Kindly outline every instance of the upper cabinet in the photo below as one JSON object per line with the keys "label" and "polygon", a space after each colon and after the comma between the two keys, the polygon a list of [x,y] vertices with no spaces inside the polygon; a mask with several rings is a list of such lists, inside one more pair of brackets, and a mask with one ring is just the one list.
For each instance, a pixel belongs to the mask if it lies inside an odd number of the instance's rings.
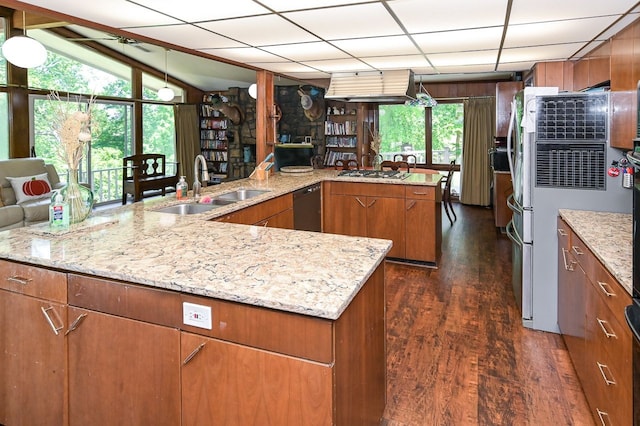
{"label": "upper cabinet", "polygon": [[542,62],[536,64],[533,69],[533,86],[540,87],[558,87],[560,91],[572,91],[573,87],[573,69],[574,67],[572,62]]}
{"label": "upper cabinet", "polygon": [[495,138],[506,138],[508,134],[509,123],[511,111],[511,101],[516,93],[523,88],[523,81],[510,81],[508,82],[498,82],[496,85],[496,129]]}

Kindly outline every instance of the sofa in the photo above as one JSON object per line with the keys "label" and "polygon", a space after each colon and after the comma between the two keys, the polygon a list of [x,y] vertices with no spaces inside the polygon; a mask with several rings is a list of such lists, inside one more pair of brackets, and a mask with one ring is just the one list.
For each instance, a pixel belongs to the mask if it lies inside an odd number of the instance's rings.
{"label": "sofa", "polygon": [[49,208],[52,191],[64,186],[60,181],[58,173],[53,165],[45,163],[43,159],[35,158],[16,158],[18,159],[0,160],[0,231],[24,226],[49,220]]}

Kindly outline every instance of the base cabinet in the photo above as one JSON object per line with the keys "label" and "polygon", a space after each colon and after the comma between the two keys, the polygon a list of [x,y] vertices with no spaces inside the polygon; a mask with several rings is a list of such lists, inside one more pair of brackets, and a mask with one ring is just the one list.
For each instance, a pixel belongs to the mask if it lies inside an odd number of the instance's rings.
{"label": "base cabinet", "polygon": [[288,194],[242,209],[213,220],[221,222],[233,223],[289,229],[293,229],[294,225],[293,210],[293,199],[292,194]]}
{"label": "base cabinet", "polygon": [[181,341],[182,375],[183,426],[210,424],[237,426],[257,424],[264,425],[333,425],[332,415],[333,375],[332,366],[278,354],[189,333],[182,333]]}
{"label": "base cabinet", "polygon": [[0,260],[0,425],[67,425],[67,359],[64,329],[66,322],[66,274]]}
{"label": "base cabinet", "polygon": [[631,304],[631,298],[626,291],[609,273],[581,239],[570,228],[563,220],[559,219],[558,228],[568,230],[568,237],[559,239],[558,311],[559,325],[594,418],[596,424],[611,425],[625,425],[632,424],[632,335],[624,320],[624,307]]}

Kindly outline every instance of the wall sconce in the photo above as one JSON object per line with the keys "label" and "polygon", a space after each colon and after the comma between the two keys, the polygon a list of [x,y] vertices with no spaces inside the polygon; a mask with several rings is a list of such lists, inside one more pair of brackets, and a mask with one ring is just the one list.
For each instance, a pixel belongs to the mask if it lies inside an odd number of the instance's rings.
{"label": "wall sconce", "polygon": [[249,86],[248,91],[249,96],[254,99],[257,99],[257,85],[258,84],[254,83]]}
{"label": "wall sconce", "polygon": [[167,80],[167,75],[168,49],[165,49],[165,75],[164,73],[165,81],[165,86],[158,90],[158,95],[159,99],[166,102],[174,100],[175,95],[174,91],[168,87]]}
{"label": "wall sconce", "polygon": [[17,67],[26,68],[33,68],[41,66],[47,60],[47,52],[44,46],[38,41],[26,35],[26,26],[25,11],[23,11],[23,35],[11,37],[2,44],[2,53],[6,60]]}

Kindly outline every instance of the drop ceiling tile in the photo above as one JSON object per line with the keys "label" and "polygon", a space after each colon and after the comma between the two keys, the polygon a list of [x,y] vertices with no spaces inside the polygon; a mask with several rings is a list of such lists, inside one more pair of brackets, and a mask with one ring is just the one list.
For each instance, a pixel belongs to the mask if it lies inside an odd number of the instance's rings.
{"label": "drop ceiling tile", "polygon": [[331,42],[342,49],[357,57],[366,56],[380,56],[390,54],[399,55],[406,54],[408,55],[420,53],[408,36],[401,35],[399,36],[375,37],[358,39],[336,40]]}
{"label": "drop ceiling tile", "polygon": [[202,28],[189,24],[153,27],[132,28],[128,31],[158,40],[185,47],[196,50],[210,48],[225,48],[244,47],[245,45]]}
{"label": "drop ceiling tile", "polygon": [[450,52],[459,51],[463,52],[467,51],[493,49],[499,48],[502,35],[502,27],[490,27],[490,28],[462,30],[441,32],[417,34],[412,36],[425,54]]}
{"label": "drop ceiling tile", "polygon": [[304,64],[316,69],[330,73],[333,72],[367,71],[375,70],[371,67],[361,61],[356,59],[337,59],[339,60],[317,61],[305,61]]}
{"label": "drop ceiling tile", "polygon": [[136,3],[185,21],[188,22],[195,22],[233,18],[272,13],[269,10],[261,6],[252,0],[236,0],[225,2],[223,7],[213,5],[209,6],[201,0],[136,0]]}
{"label": "drop ceiling tile", "polygon": [[302,61],[328,59],[350,58],[348,54],[325,42],[311,42],[309,43],[293,44],[270,46],[266,46],[261,48],[276,55],[288,58],[294,61]]}
{"label": "drop ceiling tile", "polygon": [[322,72],[306,65],[293,62],[248,62],[248,64],[255,67],[272,71],[278,73],[289,74],[289,73],[312,72]]}
{"label": "drop ceiling tile", "polygon": [[428,58],[433,65],[440,71],[441,67],[463,66],[470,65],[483,65],[490,64],[495,65],[497,60],[498,50],[492,50],[488,51],[481,51],[465,52],[464,54],[456,53],[443,53],[428,55]]}
{"label": "drop ceiling tile", "polygon": [[572,55],[581,48],[582,43],[569,43],[565,44],[561,44],[540,46],[533,46],[521,48],[515,48],[503,49],[500,60],[503,62],[521,62],[530,61],[537,62],[562,60]]}
{"label": "drop ceiling tile", "polygon": [[310,34],[306,31],[275,15],[264,15],[260,16],[200,23],[199,26],[224,35],[251,46],[261,46],[318,41],[318,38]]}
{"label": "drop ceiling tile", "polygon": [[[438,66],[437,69],[438,73],[443,74],[464,74],[485,73],[493,72],[496,64],[470,64],[458,65],[460,64],[452,66]],[[461,81],[465,78],[460,78]]]}
{"label": "drop ceiling tile", "polygon": [[[29,0],[24,2],[26,3],[39,6],[43,8],[78,17],[105,25],[118,28],[125,28],[134,26],[151,25],[176,24],[180,23],[180,21],[137,5],[126,0],[101,0],[98,8],[95,2],[91,1],[47,0]],[[117,14],[112,12],[117,10]]]}
{"label": "drop ceiling tile", "polygon": [[201,52],[243,63],[256,62],[282,62],[283,59],[260,49],[249,47],[240,47],[242,48],[219,49],[200,49]]}
{"label": "drop ceiling tile", "polygon": [[505,38],[504,48],[538,45],[551,45],[560,42],[566,43],[577,42],[587,42],[597,36],[601,30],[612,23],[612,17],[599,17],[595,18],[591,18],[572,20],[515,25],[510,25]]}
{"label": "drop ceiling tile", "polygon": [[490,26],[504,25],[507,4],[507,0],[484,0],[480,1],[458,0],[436,1],[414,0],[404,0],[389,3],[390,8],[394,11],[410,33],[419,33],[468,28],[478,28]]}
{"label": "drop ceiling tile", "polygon": [[401,29],[384,7],[379,3],[364,4],[332,8],[286,13],[282,15],[307,29],[318,36],[326,40],[332,40],[390,35],[399,35],[403,33]]}
{"label": "drop ceiling tile", "polygon": [[595,1],[586,2],[583,0],[537,0],[535,1],[514,1],[511,12],[510,23],[515,24],[570,19],[585,17],[590,17],[622,14],[636,4],[636,0],[617,0]]}
{"label": "drop ceiling tile", "polygon": [[372,0],[305,0],[301,2],[298,0],[261,0],[261,3],[270,8],[278,12],[291,11],[303,9],[337,6],[341,6],[349,4],[370,2]]}
{"label": "drop ceiling tile", "polygon": [[509,62],[505,63],[501,62],[498,66],[496,70],[498,72],[519,72],[533,68],[533,67],[537,61],[526,61],[524,62]]}
{"label": "drop ceiling tile", "polygon": [[419,67],[425,67],[430,65],[423,55],[403,55],[401,56],[362,57],[361,59],[376,69],[413,69]]}

